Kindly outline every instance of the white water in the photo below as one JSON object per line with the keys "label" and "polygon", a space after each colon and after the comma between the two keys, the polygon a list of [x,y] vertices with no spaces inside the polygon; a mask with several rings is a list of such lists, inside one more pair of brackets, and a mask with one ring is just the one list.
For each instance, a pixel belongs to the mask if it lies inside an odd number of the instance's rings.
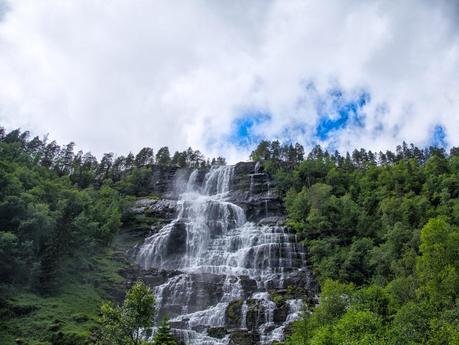
{"label": "white water", "polygon": [[[211,345],[228,344],[229,336],[220,339],[212,338],[207,335],[207,327],[225,327],[225,311],[231,301],[243,299],[241,322],[241,329],[247,329],[247,298],[261,301],[264,311],[264,323],[257,329],[261,334],[260,344],[269,344],[274,340],[282,340],[285,324],[299,317],[300,300],[289,300],[290,311],[285,323],[274,326],[273,317],[276,306],[267,292],[268,288],[284,288],[285,278],[292,272],[299,269],[304,260],[304,250],[296,241],[295,236],[289,233],[281,226],[259,226],[246,220],[244,209],[230,201],[230,196],[234,167],[226,166],[213,169],[207,173],[201,186],[197,184],[198,171],[194,171],[189,177],[185,192],[181,194],[178,203],[178,210],[176,219],[145,240],[137,255],[137,261],[141,267],[147,270],[151,268],[178,272],[155,290],[159,309],[171,316],[171,323],[184,342],[188,345],[206,344]],[[255,281],[257,292],[250,291],[245,292],[241,283],[242,276]],[[268,215],[268,199],[264,204],[266,216]],[[253,191],[253,177],[251,177],[250,195]],[[220,288],[220,293],[213,295]]]}

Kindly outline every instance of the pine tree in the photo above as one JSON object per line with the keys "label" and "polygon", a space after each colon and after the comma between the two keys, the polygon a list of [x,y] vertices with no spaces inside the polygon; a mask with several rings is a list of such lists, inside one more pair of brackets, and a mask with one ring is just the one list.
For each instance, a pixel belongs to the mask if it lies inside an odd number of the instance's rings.
{"label": "pine tree", "polygon": [[167,319],[163,319],[161,322],[160,326],[153,339],[152,345],[177,345],[177,341],[174,338],[171,332],[171,329],[169,323]]}
{"label": "pine tree", "polygon": [[135,157],[134,162],[135,167],[142,167],[153,164],[154,160],[154,156],[153,149],[148,147],[143,147]]}
{"label": "pine tree", "polygon": [[170,153],[168,147],[163,147],[159,149],[156,155],[156,160],[157,164],[164,166],[167,166],[171,164],[171,160]]}
{"label": "pine tree", "polygon": [[134,162],[134,155],[130,152],[126,157],[125,164],[125,168],[126,170],[130,170],[133,166]]}
{"label": "pine tree", "polygon": [[70,142],[70,143],[62,147],[56,158],[56,171],[61,175],[70,175],[72,172],[72,164],[75,156],[74,151],[75,142]]}
{"label": "pine tree", "polygon": [[56,142],[57,141],[53,141],[47,145],[44,149],[43,157],[41,163],[44,167],[51,168],[55,162],[58,156],[59,151],[60,153],[60,148]]}

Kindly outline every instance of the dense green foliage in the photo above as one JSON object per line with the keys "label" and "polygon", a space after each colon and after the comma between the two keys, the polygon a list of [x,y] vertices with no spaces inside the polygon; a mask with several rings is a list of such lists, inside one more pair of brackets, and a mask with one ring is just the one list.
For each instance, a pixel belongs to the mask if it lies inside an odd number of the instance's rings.
{"label": "dense green foliage", "polygon": [[54,290],[58,281],[59,274],[64,268],[72,266],[76,269],[78,265],[83,264],[86,257],[108,243],[121,226],[120,197],[117,191],[104,184],[97,188],[89,187],[85,189],[74,188],[69,175],[62,175],[36,163],[33,154],[27,151],[27,142],[20,141],[20,137],[12,138],[8,134],[0,144],[0,255],[2,259],[0,270],[0,278],[2,288],[13,285],[28,286],[43,293],[48,293]]}
{"label": "dense green foliage", "polygon": [[309,262],[321,287],[320,304],[295,325],[295,330],[286,344],[459,344],[459,149],[453,148],[448,156],[443,149],[432,147],[425,150],[403,144],[395,152],[375,153],[361,149],[343,157],[337,152],[330,154],[319,147],[314,148],[305,160],[292,162],[281,156],[273,157],[272,144],[268,142],[255,151],[265,151],[265,168],[276,177],[279,191],[285,198],[289,224],[306,243],[309,253]]}
{"label": "dense green foliage", "polygon": [[168,319],[163,319],[161,322],[160,326],[155,334],[153,338],[152,345],[177,345],[177,341],[174,339],[172,335],[170,326],[167,320]]}
{"label": "dense green foliage", "polygon": [[123,305],[117,306],[110,303],[103,304],[101,308],[101,325],[99,337],[97,345],[133,345],[146,344],[142,339],[142,333],[138,330],[151,327],[155,313],[154,305],[155,301],[153,293],[144,283],[139,281],[135,283],[127,293]]}
{"label": "dense green foliage", "polygon": [[101,308],[100,328],[96,345],[177,345],[177,341],[173,337],[168,321],[164,318],[161,322],[153,337],[152,341],[145,340],[145,331],[151,329],[156,312],[155,307],[155,299],[151,290],[142,282],[138,280],[129,290],[126,295],[124,302],[121,306],[110,303],[104,303]]}

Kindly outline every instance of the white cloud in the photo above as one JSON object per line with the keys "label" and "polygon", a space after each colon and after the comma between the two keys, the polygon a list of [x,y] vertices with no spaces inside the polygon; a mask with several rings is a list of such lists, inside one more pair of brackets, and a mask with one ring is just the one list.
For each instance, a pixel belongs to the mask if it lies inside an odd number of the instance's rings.
{"label": "white cloud", "polygon": [[[324,144],[332,142],[340,149],[363,147],[374,149],[392,148],[403,140],[423,145],[428,143],[435,125],[444,125],[450,145],[459,145],[459,40],[457,23],[459,6],[453,1],[350,1],[232,1],[224,2],[202,1],[18,1],[9,2],[10,9],[0,24],[0,120],[5,126],[29,128],[36,133],[48,133],[62,143],[74,140],[81,147],[99,153],[109,151],[124,153],[145,146],[159,147],[168,144],[173,150],[192,146],[210,154],[223,154],[234,160],[246,157],[247,152],[228,143],[233,121],[246,109],[271,112],[272,120],[255,128],[255,132],[271,138],[281,137],[287,130],[295,140],[311,145],[318,116],[315,111],[316,95],[305,92],[305,84],[313,82],[320,96],[337,84],[350,96],[363,88],[371,94],[371,102],[363,109],[366,119],[364,127],[352,126],[333,134]],[[378,111],[383,104],[387,110],[384,114]],[[299,135],[298,126],[306,133]]]}

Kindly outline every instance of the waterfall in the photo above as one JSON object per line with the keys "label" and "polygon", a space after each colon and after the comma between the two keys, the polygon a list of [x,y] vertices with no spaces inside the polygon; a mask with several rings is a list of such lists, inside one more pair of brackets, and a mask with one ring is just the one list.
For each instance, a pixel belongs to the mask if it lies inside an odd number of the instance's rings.
{"label": "waterfall", "polygon": [[244,301],[241,308],[241,329],[247,329],[247,320],[248,306],[246,301],[244,299]]}
{"label": "waterfall", "polygon": [[[241,330],[247,328],[248,299],[260,300],[265,316],[264,325],[259,326],[261,331],[265,329],[267,324],[272,325],[276,306],[269,297],[268,289],[283,288],[284,282],[292,272],[298,272],[304,264],[304,248],[296,242],[296,238],[283,227],[274,225],[259,225],[253,222],[248,222],[243,208],[230,200],[235,166],[224,166],[210,169],[200,186],[198,182],[198,169],[190,174],[185,190],[179,197],[176,218],[156,233],[146,239],[143,245],[139,248],[136,258],[138,264],[145,270],[154,269],[175,273],[163,283],[155,287],[159,312],[171,317],[171,324],[181,339],[188,345],[208,344],[216,345],[229,343],[229,334],[219,338],[210,337],[206,330],[212,328],[225,327],[225,313],[230,303],[239,300],[243,300],[240,323]],[[278,329],[275,336],[263,335],[260,343],[267,344],[280,337]],[[298,317],[297,310],[291,313],[290,321]],[[266,201],[264,205],[266,216],[268,207]]]}

